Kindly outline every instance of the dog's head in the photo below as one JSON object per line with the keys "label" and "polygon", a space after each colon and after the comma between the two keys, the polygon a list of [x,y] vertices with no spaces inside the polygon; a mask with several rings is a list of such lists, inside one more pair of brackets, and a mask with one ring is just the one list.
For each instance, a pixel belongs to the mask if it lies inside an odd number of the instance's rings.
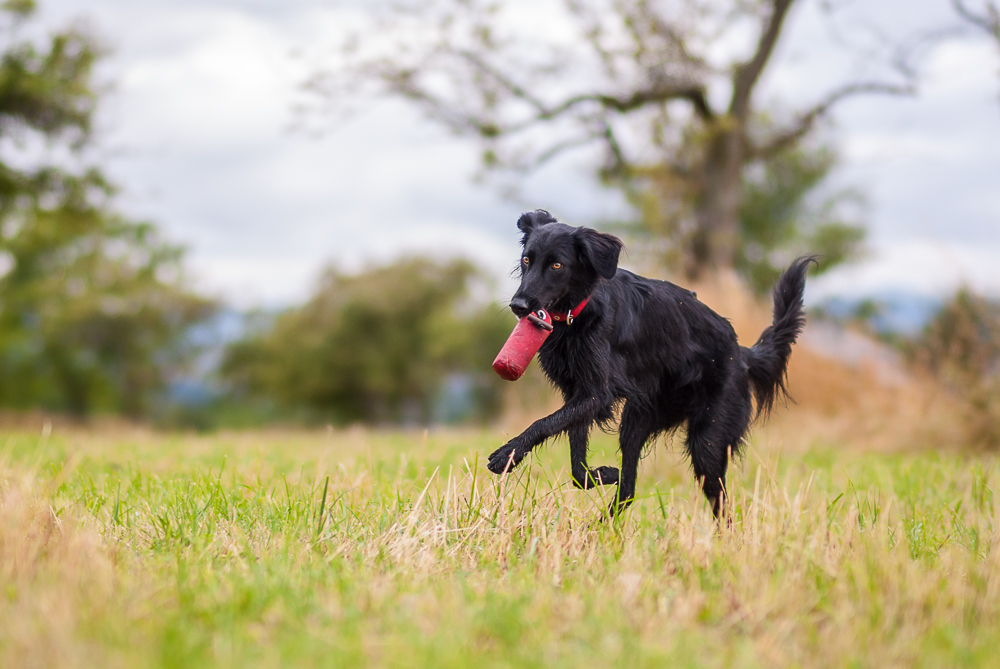
{"label": "dog's head", "polygon": [[546,211],[538,210],[521,216],[517,224],[522,233],[522,255],[520,264],[521,284],[510,303],[511,310],[520,318],[540,308],[557,311],[568,311],[590,295],[600,280],[614,278],[623,244],[617,237],[584,227],[573,227],[560,223]]}

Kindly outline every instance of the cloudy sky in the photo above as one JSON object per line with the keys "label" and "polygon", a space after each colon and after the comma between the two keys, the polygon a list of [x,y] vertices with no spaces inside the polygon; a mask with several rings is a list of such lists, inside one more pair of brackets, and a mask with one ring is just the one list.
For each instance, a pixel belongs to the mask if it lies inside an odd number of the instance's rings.
{"label": "cloudy sky", "polygon": [[[338,32],[365,10],[365,3],[301,0],[41,0],[42,20],[51,27],[82,20],[111,50],[99,73],[110,88],[99,117],[98,156],[123,191],[120,205],[131,214],[157,222],[169,237],[190,248],[190,264],[199,286],[240,306],[289,304],[306,296],[323,266],[332,263],[349,270],[408,252],[467,254],[501,278],[517,255],[514,222],[521,208],[545,207],[577,225],[603,219],[621,210],[617,198],[592,186],[584,165],[567,160],[528,181],[522,203],[509,202],[471,180],[477,166],[475,148],[452,137],[398,103],[377,103],[347,124],[320,138],[291,130],[299,85]],[[810,288],[810,298],[865,295],[894,290],[941,296],[963,283],[1000,296],[1000,56],[987,40],[969,38],[942,42],[921,60],[921,94],[913,99],[868,98],[847,102],[836,111],[834,136],[843,147],[844,163],[838,181],[863,188],[870,198],[870,252],[864,261],[825,276]],[[831,29],[809,0],[804,0],[792,18],[761,95],[790,104],[811,102],[844,71],[847,58],[831,43]],[[848,3],[835,42],[874,27],[887,32],[939,28],[956,24],[947,0],[886,0]]]}

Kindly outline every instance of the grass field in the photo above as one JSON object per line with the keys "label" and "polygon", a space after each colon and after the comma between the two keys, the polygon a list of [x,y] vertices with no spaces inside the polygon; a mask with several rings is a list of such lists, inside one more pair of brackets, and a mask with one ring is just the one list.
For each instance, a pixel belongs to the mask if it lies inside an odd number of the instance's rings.
{"label": "grass field", "polygon": [[[782,456],[761,438],[735,468],[731,481],[733,524],[718,531],[679,454],[663,446],[643,463],[638,502],[619,522],[598,521],[611,490],[582,492],[568,487],[566,444],[552,444],[515,475],[500,481],[482,469],[483,457],[502,442],[500,432],[267,432],[206,436],[166,436],[130,430],[14,433],[0,438],[0,667],[260,666],[527,667],[986,666],[1000,664],[1000,553],[995,488],[1000,468],[995,458],[932,454],[862,454],[826,445]],[[592,462],[612,464],[613,438],[599,436]]]}

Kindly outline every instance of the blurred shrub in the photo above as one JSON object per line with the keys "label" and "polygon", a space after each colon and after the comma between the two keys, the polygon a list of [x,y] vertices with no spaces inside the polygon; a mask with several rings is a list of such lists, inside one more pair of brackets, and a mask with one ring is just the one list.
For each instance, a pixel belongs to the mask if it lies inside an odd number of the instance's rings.
{"label": "blurred shrub", "polygon": [[352,276],[327,271],[315,295],[305,304],[260,325],[257,333],[228,347],[220,372],[234,392],[252,401],[266,398],[288,408],[307,407],[314,419],[341,424],[355,422],[409,424],[461,418],[488,419],[499,413],[501,381],[493,374],[490,364],[510,332],[514,318],[505,310],[482,308],[473,300],[470,289],[479,274],[464,260],[443,264],[414,257]]}
{"label": "blurred shrub", "polygon": [[97,169],[83,164],[97,97],[92,81],[92,68],[99,51],[90,38],[75,29],[55,34],[40,46],[29,40],[17,41],[18,30],[35,10],[32,1],[0,4],[0,32],[6,38],[0,58],[0,204],[0,406],[24,409],[36,407],[85,415],[97,411],[145,415],[170,374],[185,358],[184,334],[188,326],[210,314],[214,305],[186,290],[180,267],[181,249],[163,243],[149,224],[131,222],[116,214],[112,207],[113,188]]}
{"label": "blurred shrub", "polygon": [[976,295],[966,289],[962,289],[944,305],[918,338],[907,347],[908,354],[914,362],[932,373],[965,401],[967,408],[968,438],[973,444],[996,448],[1000,445],[1000,303]]}

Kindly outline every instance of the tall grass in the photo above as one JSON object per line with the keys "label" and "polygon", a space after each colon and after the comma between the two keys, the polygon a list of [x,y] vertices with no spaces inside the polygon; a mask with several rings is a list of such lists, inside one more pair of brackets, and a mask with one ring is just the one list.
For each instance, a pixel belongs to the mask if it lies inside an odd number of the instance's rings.
{"label": "tall grass", "polygon": [[[501,439],[487,433],[262,433],[197,437],[160,437],[144,433],[91,434],[9,435],[0,453],[0,666],[545,666],[962,666],[993,665],[1000,636],[1000,555],[995,488],[1000,466],[994,458],[933,454],[857,454],[819,445],[790,457],[756,441],[731,478],[731,523],[717,526],[679,455],[662,452],[644,462],[637,503],[622,520],[601,519],[612,489],[583,492],[568,486],[565,444],[555,444],[513,475],[499,480],[483,470],[481,460]],[[609,459],[615,444],[604,436],[595,445],[594,460]]]}

